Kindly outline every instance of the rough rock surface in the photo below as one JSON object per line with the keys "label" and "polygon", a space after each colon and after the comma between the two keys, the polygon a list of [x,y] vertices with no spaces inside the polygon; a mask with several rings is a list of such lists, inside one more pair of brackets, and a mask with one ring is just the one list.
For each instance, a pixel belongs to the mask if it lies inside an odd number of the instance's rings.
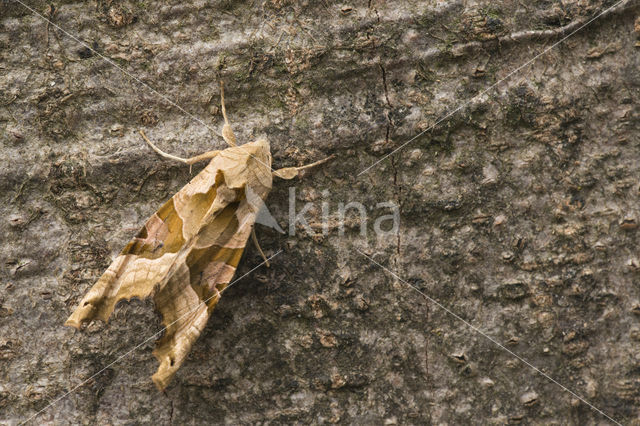
{"label": "rough rock surface", "polygon": [[[637,1],[626,1],[497,85],[493,85],[615,2],[595,0],[535,1],[301,1],[171,1],[28,2],[49,24],[15,0],[0,1],[0,265],[0,423],[17,424],[40,411],[34,423],[160,424],[249,423],[461,424],[468,423],[606,424],[611,421],[593,407],[624,424],[640,416],[640,261],[639,23]],[[226,81],[229,117],[241,142],[265,135],[271,141],[275,166],[298,165],[335,153],[336,159],[297,181],[276,183],[269,206],[283,226],[289,214],[289,188],[295,186],[298,212],[307,201],[314,206],[306,215],[317,231],[313,236],[301,230],[292,236],[258,227],[262,247],[271,255],[282,249],[270,268],[258,268],[227,291],[190,356],[165,394],[156,391],[150,379],[157,365],[151,353],[160,323],[148,301],[122,303],[108,324],[94,323],[81,333],[61,326],[73,308],[143,221],[197,171],[158,157],[145,146],[137,132],[141,128],[165,150],[182,157],[221,147],[218,80]],[[399,235],[376,236],[372,221],[389,211],[380,202],[395,202],[401,209]],[[338,204],[356,201],[370,208],[364,237],[355,214],[350,216],[343,236],[337,226]],[[254,247],[247,247],[238,278],[262,262]],[[435,123],[433,128],[363,174],[357,174]],[[461,317],[452,316],[410,288],[409,283]],[[328,235],[321,235],[323,201],[331,218]],[[516,358],[515,353],[574,393],[570,393]],[[368,259],[360,251],[396,273],[399,280]]]}

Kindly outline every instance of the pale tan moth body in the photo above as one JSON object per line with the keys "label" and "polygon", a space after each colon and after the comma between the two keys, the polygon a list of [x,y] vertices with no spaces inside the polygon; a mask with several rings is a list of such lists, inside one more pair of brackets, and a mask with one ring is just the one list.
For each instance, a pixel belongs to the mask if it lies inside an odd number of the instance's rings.
{"label": "pale tan moth body", "polygon": [[87,293],[65,324],[80,329],[83,323],[96,319],[107,321],[117,302],[124,299],[152,297],[166,328],[164,335],[157,343],[154,354],[161,365],[152,378],[158,389],[164,390],[185,359],[202,331],[222,292],[231,281],[253,227],[261,203],[255,201],[265,200],[271,189],[273,176],[288,179],[295,178],[300,170],[325,162],[330,158],[302,167],[293,167],[272,171],[270,145],[264,138],[236,147],[236,139],[227,119],[223,92],[221,84],[222,109],[225,122],[222,133],[230,148],[218,151],[211,151],[185,160],[162,152],[141,133],[144,138],[154,150],[165,157],[188,164],[210,159],[210,163],[148,219],[138,234],[125,247],[97,282]]}

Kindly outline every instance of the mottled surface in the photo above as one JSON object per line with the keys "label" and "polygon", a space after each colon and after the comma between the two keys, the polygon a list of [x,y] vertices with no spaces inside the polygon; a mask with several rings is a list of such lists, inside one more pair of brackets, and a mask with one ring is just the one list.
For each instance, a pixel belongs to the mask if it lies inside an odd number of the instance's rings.
{"label": "mottled surface", "polygon": [[[75,390],[39,415],[36,423],[160,424],[251,423],[461,424],[472,423],[603,424],[608,419],[434,305],[355,251],[361,250],[618,421],[631,424],[640,412],[640,216],[639,65],[637,1],[626,1],[624,9],[601,18],[361,176],[363,170],[560,39],[562,27],[572,30],[615,2],[585,0],[513,2],[293,2],[281,0],[258,2],[62,2],[52,10],[44,1],[28,4],[114,62],[110,63],[12,0],[0,1],[0,265],[0,423],[21,423],[69,390]],[[319,227],[323,200],[336,220],[339,202],[359,201],[372,208],[364,238],[354,215],[342,237],[333,219],[328,235],[283,235],[264,227],[257,229],[267,255],[283,250],[270,267],[257,269],[226,292],[198,342],[166,393],[157,393],[149,377],[157,366],[151,352],[160,323],[148,301],[133,301],[119,305],[107,326],[95,322],[82,333],[61,326],[80,299],[145,219],[192,176],[187,167],[161,159],[145,146],[136,131],[141,128],[165,150],[184,157],[221,147],[218,80],[226,81],[229,117],[240,142],[265,136],[271,141],[275,167],[303,164],[336,153],[336,159],[296,182],[276,182],[269,203],[273,214],[286,229],[289,187],[295,184],[299,210],[308,200],[316,207],[306,216]],[[372,220],[388,211],[375,205],[390,200],[401,206],[399,237],[376,238]],[[237,277],[248,272],[262,261],[252,246],[244,255]],[[81,387],[74,388],[107,366],[106,370]]]}

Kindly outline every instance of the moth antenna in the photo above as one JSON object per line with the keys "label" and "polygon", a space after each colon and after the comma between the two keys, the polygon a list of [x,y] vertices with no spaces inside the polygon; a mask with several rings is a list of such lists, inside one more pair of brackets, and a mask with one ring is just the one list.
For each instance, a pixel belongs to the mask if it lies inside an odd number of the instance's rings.
{"label": "moth antenna", "polygon": [[334,158],[335,158],[335,154],[333,154],[321,160],[317,161],[313,163],[298,167],[297,166],[297,170],[302,170],[315,167],[322,164]]}
{"label": "moth antenna", "polygon": [[191,165],[200,161],[209,160],[213,158],[221,152],[217,150],[209,151],[204,153],[187,159],[171,155],[161,150],[150,141],[142,130],[139,130],[139,132],[143,138],[152,149],[157,153],[162,156],[166,158],[184,163],[190,165],[190,174],[191,172]]}
{"label": "moth antenna", "polygon": [[335,156],[334,154],[330,155],[330,156],[316,162],[302,166],[296,167],[288,167],[275,170],[272,174],[277,177],[288,180],[297,177],[299,172],[306,169],[312,168],[319,165],[324,163],[334,158]]}
{"label": "moth antenna", "polygon": [[227,118],[224,96],[224,87],[222,79],[220,85],[221,107],[223,116],[225,123],[223,126],[222,133],[224,140],[231,146],[236,146],[236,139],[234,134],[229,123],[228,116]]}
{"label": "moth antenna", "polygon": [[180,157],[174,156],[170,154],[166,153],[161,150],[150,141],[142,130],[139,130],[139,132],[148,145],[157,153],[162,156],[169,159],[181,162],[186,164],[190,164],[188,160]]}
{"label": "moth antenna", "polygon": [[220,88],[221,106],[224,122],[225,120],[225,125],[229,125],[228,117],[227,117],[225,105],[224,90],[224,85],[222,79],[220,82]]}

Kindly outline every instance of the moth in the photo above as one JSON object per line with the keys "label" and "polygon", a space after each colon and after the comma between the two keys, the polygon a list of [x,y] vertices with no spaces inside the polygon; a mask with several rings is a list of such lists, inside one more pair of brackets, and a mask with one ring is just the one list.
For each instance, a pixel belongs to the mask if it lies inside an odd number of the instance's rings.
{"label": "moth", "polygon": [[238,146],[227,117],[224,99],[224,89],[221,82],[221,104],[224,121],[222,135],[229,147],[223,150],[211,151],[186,159],[165,153],[158,148],[140,131],[143,138],[156,152],[164,157],[191,165],[199,161],[210,160],[209,164],[149,218],[137,235],[128,243],[82,300],[65,324],[80,329],[83,323],[96,319],[107,322],[117,302],[124,299],[153,297],[156,310],[161,314],[165,332],[153,352],[160,365],[152,379],[159,390],[164,390],[185,360],[192,346],[203,330],[223,291],[231,282],[250,234],[263,257],[267,260],[259,246],[253,229],[258,211],[271,189],[273,176],[292,180],[301,170],[324,163],[332,157],[301,167],[289,167],[273,171],[269,141],[261,139]]}

